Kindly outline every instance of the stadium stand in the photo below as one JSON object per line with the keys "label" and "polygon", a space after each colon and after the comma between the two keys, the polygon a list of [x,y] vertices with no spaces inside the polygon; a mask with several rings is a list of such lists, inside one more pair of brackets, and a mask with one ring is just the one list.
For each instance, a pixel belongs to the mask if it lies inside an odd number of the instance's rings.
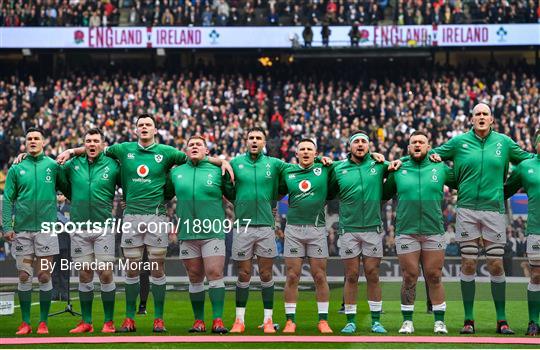
{"label": "stadium stand", "polygon": [[48,0],[22,1],[0,1],[0,26],[27,26],[31,27],[46,26],[182,26],[292,26],[309,24],[351,25],[355,23],[362,25],[375,25],[394,24],[398,25],[508,23],[537,23],[540,16],[540,7],[535,0],[467,0],[463,1],[381,0],[326,0],[322,1],[310,0],[261,0],[251,1],[229,0],[194,0],[190,1],[156,0],[107,0],[103,1],[67,0]]}

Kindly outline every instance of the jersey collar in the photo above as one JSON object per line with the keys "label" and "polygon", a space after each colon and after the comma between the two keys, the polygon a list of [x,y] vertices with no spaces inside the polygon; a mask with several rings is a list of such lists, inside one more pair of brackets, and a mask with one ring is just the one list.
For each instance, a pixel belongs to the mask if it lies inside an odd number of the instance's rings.
{"label": "jersey collar", "polygon": [[251,154],[248,152],[247,151],[245,155],[247,159],[247,160],[252,163],[256,163],[258,161],[264,156],[263,152],[259,153],[258,157],[254,160],[251,158]]}
{"label": "jersey collar", "polygon": [[43,159],[44,157],[44,152],[42,151],[41,153],[36,156],[33,156],[28,153],[27,158],[32,161],[37,162]]}
{"label": "jersey collar", "polygon": [[371,160],[372,160],[371,154],[369,151],[364,157],[360,163],[355,163],[357,162],[352,161],[352,156],[350,153],[347,155],[347,159],[350,164],[355,165],[361,165]]}
{"label": "jersey collar", "polygon": [[156,146],[157,143],[154,141],[152,144],[146,147],[142,146],[138,141],[137,144],[140,150],[149,151]]}
{"label": "jersey collar", "polygon": [[493,132],[493,128],[490,128],[490,130],[488,134],[485,138],[482,138],[477,135],[474,130],[474,128],[473,127],[470,131],[476,139],[480,141],[484,141],[488,139],[492,133]]}
{"label": "jersey collar", "polygon": [[95,158],[92,163],[90,163],[89,159],[87,154],[85,153],[83,157],[86,158],[86,159],[89,164],[96,164],[101,160],[104,155],[104,151],[103,151],[96,157]]}

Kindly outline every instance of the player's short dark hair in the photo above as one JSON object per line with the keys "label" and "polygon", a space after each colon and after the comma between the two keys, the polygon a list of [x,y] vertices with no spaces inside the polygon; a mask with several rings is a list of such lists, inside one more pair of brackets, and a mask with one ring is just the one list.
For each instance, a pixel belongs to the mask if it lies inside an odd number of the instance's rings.
{"label": "player's short dark hair", "polygon": [[315,149],[317,149],[317,145],[316,144],[312,139],[306,138],[302,138],[302,139],[298,141],[297,145],[298,145],[303,142],[307,142],[312,143],[315,147]]}
{"label": "player's short dark hair", "polygon": [[413,132],[410,136],[411,139],[414,136],[423,136],[427,138],[429,141],[429,137],[427,133],[423,131],[417,130]]}
{"label": "player's short dark hair", "polygon": [[366,131],[362,130],[355,130],[355,131],[351,133],[349,137],[351,137],[357,134],[363,134],[368,135],[368,133]]}
{"label": "player's short dark hair", "polygon": [[101,140],[103,140],[103,134],[100,129],[96,128],[90,128],[92,129],[88,129],[85,134],[85,138],[88,135],[99,135]]}
{"label": "player's short dark hair", "polygon": [[155,118],[154,115],[153,115],[149,113],[143,113],[145,114],[141,114],[137,117],[136,124],[137,125],[139,120],[142,119],[148,118],[152,120],[155,128],[156,127],[157,129],[157,123]]}
{"label": "player's short dark hair", "polygon": [[31,127],[27,129],[25,135],[26,137],[29,133],[33,132],[37,132],[40,133],[41,137],[43,138],[44,135],[42,130],[36,127]]}
{"label": "player's short dark hair", "polygon": [[263,134],[265,139],[266,139],[266,132],[263,128],[259,127],[252,127],[249,129],[248,130],[246,135],[249,136],[250,133],[255,132],[259,132]]}
{"label": "player's short dark hair", "polygon": [[188,145],[191,140],[195,139],[199,139],[203,141],[205,146],[207,146],[207,141],[203,136],[199,135],[193,135],[189,137],[186,143],[186,147]]}

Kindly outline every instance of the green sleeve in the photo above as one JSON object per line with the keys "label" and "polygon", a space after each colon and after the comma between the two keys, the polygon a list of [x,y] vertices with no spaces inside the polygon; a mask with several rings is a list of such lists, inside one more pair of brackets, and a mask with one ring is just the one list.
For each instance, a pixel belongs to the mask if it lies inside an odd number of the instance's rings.
{"label": "green sleeve", "polygon": [[389,175],[383,186],[383,200],[388,200],[394,197],[397,191],[397,188],[395,180],[395,175],[392,171]]}
{"label": "green sleeve", "polygon": [[275,158],[277,163],[278,163],[278,168],[279,174],[280,174],[287,169],[290,165],[289,163],[285,162],[280,159]]}
{"label": "green sleeve", "polygon": [[383,167],[384,177],[388,177],[389,173],[388,169],[390,164],[390,162],[386,161],[383,163]]}
{"label": "green sleeve", "polygon": [[338,197],[339,197],[339,188],[336,174],[335,167],[329,170],[328,181],[328,194],[327,199],[330,200],[334,199]]}
{"label": "green sleeve", "polygon": [[71,199],[71,189],[70,172],[72,161],[73,160],[69,160],[69,161],[62,165],[58,167],[57,175],[56,184],[57,189],[61,191],[70,201]]}
{"label": "green sleeve", "polygon": [[523,161],[524,160],[529,159],[534,157],[534,154],[529,153],[521,149],[518,144],[511,139],[509,138],[510,147],[509,148],[509,154],[510,162],[516,165]]}
{"label": "green sleeve", "polygon": [[168,172],[170,173],[167,176],[167,178],[164,191],[164,197],[166,201],[168,201],[172,200],[175,196],[175,191],[173,183],[171,178],[172,172]]}
{"label": "green sleeve", "polygon": [[2,224],[4,232],[8,232],[13,230],[13,223],[12,216],[14,203],[18,195],[17,182],[16,167],[12,166],[9,170],[6,179],[3,198],[2,205]]}
{"label": "green sleeve", "polygon": [[223,194],[228,200],[233,201],[235,198],[235,189],[230,177],[229,173],[224,173],[226,174],[222,176],[222,192]]}
{"label": "green sleeve", "polygon": [[107,147],[105,149],[105,155],[114,159],[121,159],[122,157],[123,150],[122,143],[118,143]]}
{"label": "green sleeve", "polygon": [[504,195],[505,199],[509,198],[510,197],[514,194],[522,187],[521,174],[520,167],[518,166],[513,168],[512,172],[506,182],[504,186]]}
{"label": "green sleeve", "polygon": [[430,154],[436,153],[437,154],[441,157],[443,161],[452,160],[454,159],[455,153],[455,138],[451,138],[450,140],[440,146],[435,148],[431,151],[430,150]]}
{"label": "green sleeve", "polygon": [[181,165],[186,163],[188,159],[187,155],[183,152],[179,150],[175,149],[174,150],[172,153],[173,159],[173,164],[177,165]]}
{"label": "green sleeve", "polygon": [[285,179],[285,174],[283,174],[280,176],[278,190],[279,195],[284,195],[288,194],[288,190]]}
{"label": "green sleeve", "polygon": [[451,168],[447,166],[445,166],[446,176],[445,185],[451,188],[452,189],[457,189],[458,186],[457,183],[454,170]]}

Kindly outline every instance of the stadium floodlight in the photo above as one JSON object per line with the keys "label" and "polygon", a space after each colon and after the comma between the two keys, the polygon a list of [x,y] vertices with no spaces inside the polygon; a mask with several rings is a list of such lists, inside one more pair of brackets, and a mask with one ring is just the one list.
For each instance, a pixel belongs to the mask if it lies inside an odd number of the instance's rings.
{"label": "stadium floodlight", "polygon": [[31,50],[29,49],[22,49],[22,55],[25,56],[31,56],[32,54]]}
{"label": "stadium floodlight", "polygon": [[156,52],[158,56],[166,56],[166,53],[164,48],[157,48]]}

